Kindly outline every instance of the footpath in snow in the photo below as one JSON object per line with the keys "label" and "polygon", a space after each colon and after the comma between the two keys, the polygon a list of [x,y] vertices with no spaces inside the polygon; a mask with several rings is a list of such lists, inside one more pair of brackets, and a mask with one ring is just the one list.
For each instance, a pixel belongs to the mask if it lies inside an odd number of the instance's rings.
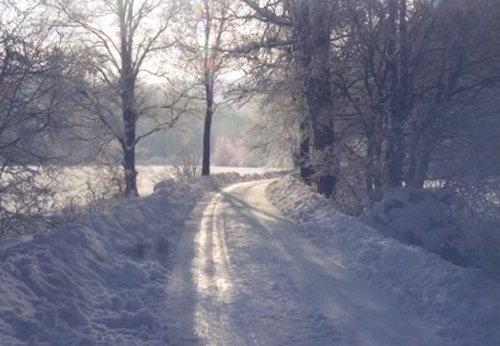
{"label": "footpath in snow", "polygon": [[384,290],[363,281],[346,268],[341,258],[330,256],[302,236],[296,223],[282,217],[266,196],[266,187],[272,182],[268,180],[234,185],[216,194],[192,215],[201,222],[192,222],[192,229],[187,229],[179,250],[179,257],[169,283],[169,304],[173,327],[171,334],[173,344],[234,345],[443,345],[453,345],[446,339],[438,335],[439,328],[415,312],[402,311],[398,300]]}
{"label": "footpath in snow", "polygon": [[293,178],[288,178],[240,184],[224,189],[220,187],[243,179],[235,175],[225,175],[204,181],[181,183],[171,181],[158,184],[152,196],[124,202],[108,213],[90,216],[79,222],[26,239],[0,245],[0,345],[314,345],[500,345],[500,286],[485,278],[479,271],[457,267],[419,248],[407,246],[383,236],[357,220],[336,212],[332,203],[313,193]]}
{"label": "footpath in snow", "polygon": [[233,182],[252,179],[252,176],[240,176],[236,174],[224,174],[202,181],[177,182],[172,180],[158,184],[155,193],[145,198],[124,201],[110,212],[86,217],[80,222],[66,225],[54,231],[41,233],[25,239],[13,240],[0,244],[0,345],[48,345],[52,346],[85,345],[167,345],[169,339],[163,320],[170,263],[184,225],[185,220],[194,206],[205,194]]}

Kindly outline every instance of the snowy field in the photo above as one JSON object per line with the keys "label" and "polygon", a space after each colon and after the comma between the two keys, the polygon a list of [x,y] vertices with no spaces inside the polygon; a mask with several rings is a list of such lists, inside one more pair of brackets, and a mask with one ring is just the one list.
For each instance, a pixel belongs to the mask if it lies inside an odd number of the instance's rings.
{"label": "snowy field", "polygon": [[[234,320],[213,320],[213,325],[201,325],[192,339],[183,338],[184,344],[215,344],[252,345],[275,336],[289,345],[310,345],[304,337],[308,336],[324,345],[471,345],[494,346],[500,344],[500,285],[484,277],[480,271],[457,267],[422,249],[405,245],[383,236],[359,221],[335,211],[333,205],[292,178],[280,179],[267,189],[267,195],[284,217],[257,210],[257,219],[248,219],[249,213],[266,205],[261,188],[259,196],[245,191],[242,185],[227,190],[227,196],[217,197],[223,186],[260,177],[227,174],[184,182],[168,181],[158,184],[155,192],[144,198],[121,202],[110,211],[99,215],[90,215],[80,222],[66,225],[55,231],[35,235],[29,240],[21,240],[0,246],[0,345],[174,345],[182,326],[176,324],[174,312],[191,304],[181,305],[171,296],[172,276],[179,241],[198,219],[191,211],[198,201],[216,198],[212,209],[202,208],[201,216],[205,226],[196,239],[195,245],[209,239],[219,246],[239,245],[228,249],[224,256],[198,257],[199,270],[198,283],[202,286],[213,279],[220,291],[207,290],[198,302],[202,308],[197,320],[206,321],[233,306],[222,300],[214,306],[209,298],[218,298],[216,292],[238,288],[229,302],[242,309],[249,303],[247,315],[224,314]],[[209,339],[219,326],[228,329],[236,320],[247,338],[239,339],[237,334],[225,334],[237,338],[230,340]],[[241,265],[241,271],[216,265],[226,258]],[[278,238],[268,238],[275,220],[288,227],[276,229]],[[248,238],[242,238],[225,226],[237,225]],[[276,256],[286,249],[292,249],[293,258]],[[228,200],[238,209],[226,209]],[[286,247],[281,249],[275,239],[280,239]],[[255,337],[251,337],[252,327],[258,327]],[[262,264],[267,271],[256,270]],[[243,227],[241,222],[249,222],[249,227]],[[360,314],[368,308],[371,314]]]}
{"label": "snowy field", "polygon": [[[80,194],[86,190],[89,183],[95,183],[102,171],[98,170],[94,167],[90,166],[81,166],[77,167],[65,168],[58,179],[59,183],[57,189],[61,199],[65,196],[74,196]],[[165,179],[175,176],[175,170],[173,166],[165,165],[138,165],[137,168],[138,173],[137,178],[137,184],[139,192],[141,196],[146,196],[152,193],[156,183]],[[241,174],[259,174],[272,169],[261,167],[235,167],[211,166],[211,173],[226,173],[235,172]]]}

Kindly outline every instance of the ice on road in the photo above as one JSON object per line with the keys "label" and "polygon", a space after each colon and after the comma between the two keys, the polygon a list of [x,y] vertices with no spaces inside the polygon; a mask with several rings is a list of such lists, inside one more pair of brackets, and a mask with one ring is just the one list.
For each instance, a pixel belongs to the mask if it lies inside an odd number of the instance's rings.
{"label": "ice on road", "polygon": [[233,185],[212,196],[194,210],[179,246],[176,263],[170,278],[168,293],[170,310],[165,312],[170,320],[169,326],[172,345],[385,345],[447,345],[435,335],[435,327],[422,320],[415,314],[402,311],[395,300],[387,293],[362,281],[353,274],[348,272],[334,256],[328,255],[294,231],[296,224],[284,218],[266,198],[265,190],[271,179]]}

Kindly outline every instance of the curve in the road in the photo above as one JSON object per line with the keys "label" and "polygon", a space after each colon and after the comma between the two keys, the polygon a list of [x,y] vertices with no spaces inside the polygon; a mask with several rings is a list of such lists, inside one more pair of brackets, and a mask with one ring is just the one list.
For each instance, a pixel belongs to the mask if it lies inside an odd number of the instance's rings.
{"label": "curve in the road", "polygon": [[270,180],[235,184],[216,194],[195,209],[179,247],[176,267],[171,276],[169,286],[172,344],[237,345],[444,345],[443,341],[436,338],[427,324],[416,316],[401,312],[396,303],[382,291],[362,282],[347,271],[338,260],[327,255],[301,236],[297,230],[299,226],[283,218],[266,197],[265,192]]}

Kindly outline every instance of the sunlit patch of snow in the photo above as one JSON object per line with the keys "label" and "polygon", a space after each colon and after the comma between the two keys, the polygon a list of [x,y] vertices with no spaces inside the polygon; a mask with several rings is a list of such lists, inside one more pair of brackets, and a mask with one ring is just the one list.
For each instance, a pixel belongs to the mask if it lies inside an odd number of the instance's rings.
{"label": "sunlit patch of snow", "polygon": [[202,183],[199,178],[186,182],[170,180],[158,185],[156,191],[148,197],[124,201],[106,213],[89,215],[77,223],[65,225],[56,230],[37,234],[33,236],[11,240],[0,244],[0,345],[165,345],[169,343],[169,332],[165,326],[166,321],[165,312],[166,290],[172,257],[185,222],[192,208],[208,193],[227,183],[251,178],[230,174],[221,176],[214,176]]}

